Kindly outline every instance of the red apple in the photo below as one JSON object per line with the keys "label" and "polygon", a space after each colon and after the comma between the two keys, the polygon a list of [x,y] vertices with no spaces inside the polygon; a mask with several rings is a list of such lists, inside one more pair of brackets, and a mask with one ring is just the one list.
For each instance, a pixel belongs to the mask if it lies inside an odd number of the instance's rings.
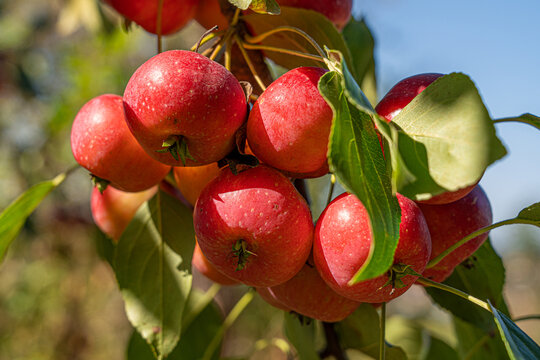
{"label": "red apple", "polygon": [[[389,275],[385,274],[373,279],[363,281],[351,286],[347,284],[365,262],[368,257],[372,243],[372,233],[368,214],[363,204],[353,194],[343,194],[330,203],[319,218],[315,231],[313,252],[315,264],[323,280],[336,292],[355,301],[373,303],[387,302],[403,294],[416,280],[417,276],[407,275],[401,278],[404,286],[400,288],[394,288],[390,285],[384,286],[389,281]],[[394,264],[408,265],[418,273],[422,273],[429,259],[431,252],[431,243],[429,231],[425,220],[419,208],[412,200],[397,194],[398,201],[402,212],[399,234],[399,240],[394,257]]]}
{"label": "red apple", "polygon": [[190,204],[194,206],[197,199],[205,186],[212,180],[218,176],[220,170],[216,162],[207,165],[195,167],[174,167],[173,170],[174,177],[178,187],[182,194]]}
{"label": "red apple", "polygon": [[[158,8],[159,0],[104,0],[118,12],[125,17],[141,26],[147,31],[154,34],[158,34],[157,24]],[[173,33],[184,27],[188,21],[192,19],[194,15],[198,0],[163,0],[163,5],[161,19],[161,34],[165,35]]]}
{"label": "red apple", "polygon": [[209,29],[217,25],[219,30],[224,30],[228,28],[229,24],[228,20],[222,12],[220,7],[219,0],[200,0],[195,14],[195,19],[199,24],[208,29]]}
{"label": "red apple", "polygon": [[157,186],[144,191],[135,193],[129,193],[118,190],[112,187],[108,187],[101,193],[95,186],[91,195],[91,210],[94,221],[98,227],[114,241],[118,241],[120,237],[134,216],[139,207],[146,201],[150,199],[157,191]]}
{"label": "red apple", "polygon": [[[392,87],[386,95],[380,100],[375,109],[378,114],[384,117],[387,121],[391,121],[395,116],[429,85],[444,74],[436,73],[424,73],[405,78]],[[446,204],[457,200],[468,194],[477,184],[472,185],[452,192],[445,192],[437,195],[427,200],[423,200],[418,202],[429,204]]]}
{"label": "red apple", "polygon": [[282,284],[269,288],[270,293],[275,297],[275,299],[286,307],[302,315],[322,321],[329,322],[334,322],[341,321],[352,313],[360,304],[360,303],[339,295],[334,291],[323,281],[314,265],[308,262],[303,267],[293,278]]}
{"label": "red apple", "polygon": [[[432,241],[432,248],[431,259],[436,257],[451,246],[466,236],[479,229],[492,224],[492,213],[489,201],[485,193],[480,186],[476,186],[468,195],[452,203],[440,205],[419,204],[428,225]],[[484,233],[456,249],[433,267],[424,271],[423,276],[438,282],[444,281],[453,271],[455,267],[474,253],[488,237],[488,233]]]}
{"label": "red apple", "polygon": [[252,152],[263,162],[275,168],[291,173],[297,174],[297,177],[308,177],[313,174],[320,175],[328,172],[327,156],[328,142],[333,116],[332,110],[320,94],[318,90],[318,81],[327,70],[311,67],[302,67],[287,72],[271,84],[256,101],[249,115],[247,126],[247,139]]}
{"label": "red apple", "polygon": [[278,0],[279,6],[287,6],[312,10],[316,11],[327,17],[331,22],[335,24],[338,29],[342,29],[346,25],[350,18],[352,9],[352,0]]}
{"label": "red apple", "polygon": [[166,164],[177,166],[199,166],[218,161],[230,152],[235,145],[235,134],[244,121],[247,110],[246,100],[242,87],[233,75],[221,65],[195,52],[179,50],[171,50],[155,56],[139,67],[128,82],[124,95],[124,105],[128,124],[133,134],[149,155]]}
{"label": "red apple", "polygon": [[265,302],[278,309],[289,312],[292,311],[278,300],[276,298],[272,292],[270,292],[269,288],[265,287],[257,287],[259,288],[255,288],[257,292]]}
{"label": "red apple", "polygon": [[208,259],[219,271],[232,278],[251,286],[260,287],[267,287],[280,284],[290,279],[301,269],[308,257],[312,246],[313,226],[308,205],[289,180],[278,171],[264,166],[257,166],[234,175],[229,168],[223,169],[218,177],[207,185],[197,200],[194,211],[194,223],[196,235],[201,249]]}
{"label": "red apple", "polygon": [[71,132],[71,148],[76,161],[94,175],[102,179],[109,181],[111,185],[123,191],[136,192],[150,188],[160,182],[170,170],[170,166],[165,165],[149,157],[130,132],[125,120],[122,98],[117,95],[105,94],[92,99],[81,108],[74,120]]}
{"label": "red apple", "polygon": [[192,259],[192,265],[203,275],[214,282],[223,285],[234,285],[238,284],[238,281],[232,279],[220,272],[210,263],[202,252],[197,242],[196,242],[194,251]]}

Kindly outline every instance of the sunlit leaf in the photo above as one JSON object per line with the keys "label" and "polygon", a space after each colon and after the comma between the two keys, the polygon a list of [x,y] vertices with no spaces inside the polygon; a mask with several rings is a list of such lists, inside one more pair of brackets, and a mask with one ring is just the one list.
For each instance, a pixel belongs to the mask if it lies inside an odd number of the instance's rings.
{"label": "sunlit leaf", "polygon": [[540,117],[537,116],[529,113],[526,113],[519,116],[515,117],[500,119],[496,120],[496,122],[522,122],[526,124],[528,124],[540,130]]}
{"label": "sunlit leaf", "polygon": [[342,69],[344,75],[334,71],[325,74],[319,81],[319,90],[325,99],[333,109],[334,119],[330,136],[328,158],[330,168],[344,188],[349,192],[355,194],[365,207],[370,217],[373,236],[373,241],[370,251],[370,256],[350,282],[354,283],[381,275],[389,269],[393,262],[393,258],[399,236],[399,227],[401,215],[400,208],[396,198],[392,193],[390,174],[387,168],[373,123],[369,114],[359,108],[358,103],[366,107],[370,107],[369,103],[348,73],[344,65]]}
{"label": "sunlit leaf", "polygon": [[524,209],[518,214],[517,219],[524,220],[528,223],[536,226],[540,226],[540,202],[532,205]]}
{"label": "sunlit leaf", "polygon": [[252,0],[250,7],[251,10],[255,12],[260,14],[264,14],[279,15],[281,11],[280,12],[280,8],[278,4],[275,0]]}
{"label": "sunlit leaf", "polygon": [[64,181],[66,174],[60,174],[51,180],[42,182],[33,186],[11,203],[0,215],[0,260],[3,259],[9,246],[19,233],[26,220],[48,194]]}
{"label": "sunlit leaf", "polygon": [[414,175],[414,180],[402,185],[397,191],[410,198],[422,200],[445,191],[453,191],[476,183],[482,176],[488,166],[506,154],[505,148],[497,137],[493,123],[473,82],[465,74],[453,73],[436,80],[412,100],[392,121],[392,126],[397,125],[398,129],[399,152],[407,167]]}
{"label": "sunlit leaf", "polygon": [[127,316],[132,324],[158,355],[167,356],[175,347],[180,337],[181,331],[182,315],[191,287],[191,259],[194,247],[194,234],[191,211],[178,200],[160,190],[150,201],[141,206],[132,221],[122,235],[117,245],[114,262],[114,268],[119,286],[124,299]]}

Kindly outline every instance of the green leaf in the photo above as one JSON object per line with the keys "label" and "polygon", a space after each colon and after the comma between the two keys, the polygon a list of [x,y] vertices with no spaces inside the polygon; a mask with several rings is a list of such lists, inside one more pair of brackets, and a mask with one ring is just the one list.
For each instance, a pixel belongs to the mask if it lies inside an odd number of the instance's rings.
{"label": "green leaf", "polygon": [[500,337],[496,331],[488,333],[468,323],[463,321],[455,317],[453,319],[455,329],[455,333],[458,339],[457,348],[461,359],[474,360],[507,360],[508,358],[503,344]]}
{"label": "green leaf", "polygon": [[[508,313],[507,307],[502,294],[505,281],[505,270],[501,259],[496,253],[488,239],[471,257],[456,267],[451,276],[443,283],[463,291],[473,296],[483,300],[488,299],[500,309],[506,313]],[[462,320],[472,324],[487,332],[494,331],[495,326],[490,313],[474,304],[460,297],[452,295],[445,291],[431,287],[425,288],[436,303],[443,307]]]}
{"label": "green leaf", "polygon": [[540,117],[537,116],[529,113],[526,113],[519,116],[515,117],[500,119],[495,120],[496,123],[503,122],[524,122],[522,123],[528,124],[540,130]]}
{"label": "green leaf", "polygon": [[540,202],[532,205],[526,208],[521,211],[520,212],[516,218],[517,219],[527,221],[527,223],[532,224],[530,225],[540,226]]}
{"label": "green leaf", "polygon": [[408,197],[417,200],[424,200],[442,192],[456,190],[476,183],[489,165],[506,154],[506,150],[496,135],[494,125],[473,82],[465,74],[453,73],[438,79],[412,100],[392,121],[391,126],[397,126],[399,137],[399,152],[407,167],[414,175],[414,180],[402,185],[397,191]]}
{"label": "green leaf", "polygon": [[[354,283],[381,275],[391,267],[399,236],[399,226],[401,217],[399,205],[396,198],[392,193],[390,175],[385,162],[380,145],[372,120],[368,113],[358,109],[359,105],[371,107],[352,78],[341,75],[336,71],[331,71],[322,76],[319,82],[319,91],[333,109],[334,119],[330,136],[328,158],[330,168],[344,188],[349,192],[355,194],[365,207],[370,217],[373,236],[373,242],[368,259],[351,280]],[[347,75],[347,68],[343,64],[343,72]],[[351,103],[351,99],[357,103]]]}
{"label": "green leaf", "polygon": [[[298,28],[311,36],[313,39],[321,48],[325,46],[329,48],[339,50],[343,55],[349,65],[353,62],[346,44],[342,36],[331,22],[323,15],[315,11],[297,8],[285,7],[281,7],[281,16],[263,15],[254,14],[243,17],[255,34],[259,35],[281,26],[286,26]],[[314,47],[302,37],[292,32],[287,31],[274,34],[268,37],[261,42],[262,45],[275,47],[298,51],[310,54],[319,55]],[[265,55],[276,63],[288,69],[292,69],[303,66],[325,67],[324,63],[287,54],[270,51],[265,51]]]}
{"label": "green leaf", "polygon": [[[220,327],[222,322],[222,317],[218,309],[213,302],[210,302],[198,315],[191,324],[182,330],[182,337],[174,349],[167,358],[169,360],[196,360],[201,359],[206,347]],[[151,349],[143,338],[135,331],[132,335],[128,345],[126,357],[127,360],[154,360],[155,358]],[[196,307],[198,302],[203,301],[204,294],[197,290],[193,290],[190,295],[185,309]],[[217,360],[220,356],[216,353],[212,358]]]}
{"label": "green leaf", "polygon": [[513,360],[531,360],[540,359],[540,347],[511,320],[503,313],[499,311],[490,303],[489,304],[491,309],[499,331],[509,356]]}
{"label": "green leaf", "polygon": [[374,50],[375,42],[370,30],[363,19],[359,21],[352,18],[343,30],[342,34],[349,49],[351,54],[352,60],[351,68],[353,69],[353,73],[356,74],[355,78],[362,90],[369,100],[372,105],[377,104],[377,89],[375,71]]}
{"label": "green leaf", "polygon": [[64,181],[67,174],[63,173],[50,180],[39,183],[33,186],[11,203],[0,215],[0,261],[3,260],[9,246],[19,233],[26,220],[48,194]]}
{"label": "green leaf", "polygon": [[132,324],[160,357],[165,357],[174,349],[180,337],[181,331],[182,314],[191,288],[191,260],[195,243],[191,211],[178,200],[160,190],[150,201],[142,205],[118,242],[114,260],[114,268],[119,286],[124,299],[127,316]]}
{"label": "green leaf", "polygon": [[247,10],[253,1],[254,0],[228,0],[230,4],[234,5],[236,7],[241,9],[242,10]]}
{"label": "green leaf", "polygon": [[[379,316],[373,305],[364,303],[351,315],[342,321],[335,324],[336,330],[345,349],[356,349],[376,359],[379,359]],[[399,347],[392,346],[386,343],[386,360],[406,360],[407,357],[404,351]]]}
{"label": "green leaf", "polygon": [[321,360],[315,349],[315,322],[311,321],[308,325],[301,322],[297,315],[286,312],[284,312],[284,333],[287,338],[294,347],[296,349],[299,359],[304,360]]}
{"label": "green leaf", "polygon": [[281,12],[280,7],[276,1],[274,0],[252,0],[250,7],[250,9],[256,13],[263,14],[279,15]]}

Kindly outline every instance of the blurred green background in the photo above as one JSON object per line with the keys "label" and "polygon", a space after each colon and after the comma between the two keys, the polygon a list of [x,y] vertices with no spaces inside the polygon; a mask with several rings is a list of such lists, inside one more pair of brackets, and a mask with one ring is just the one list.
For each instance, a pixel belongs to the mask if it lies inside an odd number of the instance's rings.
{"label": "blurred green background", "polygon": [[[128,32],[123,29],[121,20],[108,8],[93,0],[36,0],[14,1],[0,0],[0,210],[33,184],[51,178],[75,165],[69,142],[71,124],[78,109],[91,98],[104,93],[122,94],[129,77],[137,67],[156,52],[156,39],[135,26]],[[132,330],[124,314],[123,305],[112,271],[98,255],[99,234],[91,219],[89,203],[91,185],[88,173],[79,168],[47,199],[29,219],[0,267],[0,359],[123,359]],[[223,352],[226,356],[258,359],[286,359],[274,340],[282,337],[281,313],[256,298],[227,334]],[[534,269],[540,257],[538,239],[525,231],[518,245],[504,254],[507,276],[506,295],[513,315],[518,316],[540,312],[540,274]],[[420,324],[452,344],[453,338],[447,316],[431,304],[419,286],[389,306],[390,321],[393,326],[392,340],[412,349],[421,339],[421,333],[409,329]],[[203,30],[195,22],[177,34],[165,40],[164,48],[188,48],[196,42]],[[224,312],[230,308],[246,288],[223,290],[217,299]],[[540,341],[540,323],[533,321],[519,323],[536,341]],[[210,283],[196,274],[197,287],[207,288]]]}

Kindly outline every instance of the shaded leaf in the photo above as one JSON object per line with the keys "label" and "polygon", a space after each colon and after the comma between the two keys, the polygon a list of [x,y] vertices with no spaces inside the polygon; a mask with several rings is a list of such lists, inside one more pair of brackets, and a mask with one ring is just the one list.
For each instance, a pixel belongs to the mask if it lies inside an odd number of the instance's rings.
{"label": "shaded leaf", "polygon": [[297,315],[296,315],[284,311],[284,334],[296,350],[300,360],[321,360],[315,349],[315,322],[311,321],[309,324],[301,323],[301,322]]}
{"label": "shaded leaf", "polygon": [[511,320],[503,313],[499,311],[490,303],[490,306],[500,334],[502,338],[508,354],[512,360],[529,360],[540,359],[540,347]]}
{"label": "shaded leaf", "polygon": [[264,14],[279,15],[281,11],[280,7],[276,1],[274,0],[252,0],[249,8],[253,11],[260,14]]}
{"label": "shaded leaf", "polygon": [[465,74],[453,73],[439,78],[413,99],[392,121],[391,126],[397,126],[399,137],[399,152],[407,167],[415,176],[414,180],[402,185],[397,191],[410,198],[424,200],[445,191],[454,191],[476,183],[489,165],[506,154],[505,148],[497,137],[493,123],[473,82]]}
{"label": "shaded leaf", "polygon": [[374,50],[375,42],[371,32],[363,18],[359,21],[352,18],[343,30],[342,34],[349,49],[351,54],[352,62],[351,66],[357,82],[372,105],[377,104],[377,89],[375,71]]}
{"label": "shaded leaf", "polygon": [[477,360],[507,360],[508,356],[505,351],[505,349],[500,337],[495,329],[493,332],[487,332],[478,328],[471,324],[463,321],[455,317],[453,319],[456,334],[458,341],[457,346],[460,357],[460,359]]}
{"label": "shaded leaf", "polygon": [[[261,15],[256,14],[245,16],[243,18],[255,34],[259,35],[281,26],[288,26],[297,28],[309,34],[313,39],[321,48],[325,46],[331,49],[339,50],[343,55],[348,64],[352,63],[351,56],[342,36],[331,22],[323,15],[315,11],[297,8],[285,7],[281,7],[281,16]],[[299,51],[303,53],[318,55],[316,49],[307,41],[302,37],[292,32],[287,31],[274,34],[268,37],[261,42],[263,45]],[[276,63],[288,69],[292,69],[303,66],[325,67],[324,63],[313,60],[271,51],[265,51],[265,55]]]}
{"label": "shaded leaf", "polygon": [[33,186],[11,203],[0,215],[0,261],[3,259],[9,246],[19,233],[26,220],[48,194],[64,181],[66,174],[61,174],[50,180],[39,183]]}
{"label": "shaded leaf", "polygon": [[[204,307],[203,311],[199,313],[192,323],[182,330],[182,336],[177,345],[167,358],[169,360],[197,360],[201,359],[207,346],[221,325],[222,321],[222,317],[215,304],[211,302]],[[126,357],[127,360],[154,360],[155,358],[151,349],[143,338],[135,331],[132,335],[128,345]],[[199,290],[193,290],[190,294],[186,309],[194,307],[204,296]],[[219,359],[217,352],[211,359]]]}
{"label": "shaded leaf", "polygon": [[[350,316],[340,322],[336,323],[336,330],[345,349],[356,349],[376,359],[379,359],[379,338],[380,322],[378,313],[372,305],[364,303]],[[386,343],[386,360],[405,360],[408,358],[402,348],[392,346]]]}
{"label": "shaded leaf", "polygon": [[191,287],[191,259],[194,247],[194,234],[191,211],[178,200],[160,190],[150,201],[142,205],[118,242],[114,260],[114,268],[121,292],[124,299],[127,316],[132,324],[158,355],[167,356],[174,348],[180,338],[182,315]]}
{"label": "shaded leaf", "polygon": [[[504,312],[508,313],[507,307],[502,294],[505,281],[505,270],[501,259],[496,253],[488,239],[471,257],[456,267],[451,276],[443,283],[463,291],[471,295],[483,300],[487,299]],[[489,312],[466,300],[442,290],[431,287],[427,287],[427,291],[434,301],[464,321],[470,323],[487,332],[495,330],[495,325]]]}
{"label": "shaded leaf", "polygon": [[[349,192],[355,194],[365,207],[370,217],[373,236],[373,241],[368,259],[351,280],[353,283],[381,275],[389,269],[393,262],[393,258],[399,236],[399,227],[401,216],[400,208],[396,198],[392,193],[390,177],[373,123],[369,115],[352,104],[350,98],[363,106],[371,107],[353,80],[350,76],[344,76],[335,71],[331,71],[322,76],[319,82],[319,91],[333,109],[334,119],[330,136],[328,158],[330,168],[344,188]],[[343,66],[342,70],[347,75],[347,68]],[[350,95],[346,96],[346,87]]]}

